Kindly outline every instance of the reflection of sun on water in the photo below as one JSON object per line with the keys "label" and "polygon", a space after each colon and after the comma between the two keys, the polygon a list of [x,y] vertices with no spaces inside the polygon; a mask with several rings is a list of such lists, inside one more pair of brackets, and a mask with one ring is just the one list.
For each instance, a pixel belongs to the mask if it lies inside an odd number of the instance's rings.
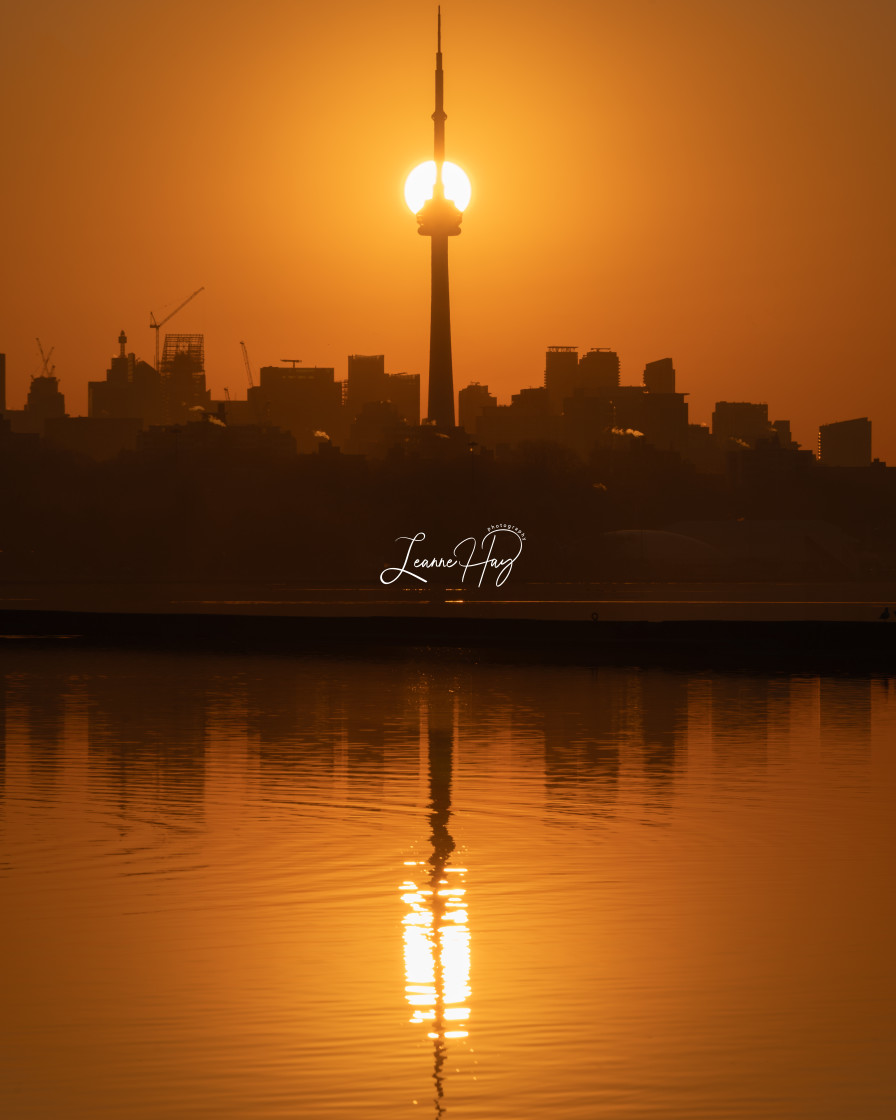
{"label": "reflection of sun on water", "polygon": [[467,1037],[469,1032],[465,1029],[469,1015],[470,935],[466,905],[465,868],[443,868],[444,878],[434,879],[431,865],[420,862],[406,865],[419,868],[418,882],[409,879],[402,884],[402,901],[410,908],[403,919],[406,986],[406,999],[414,1010],[409,1022],[429,1025],[428,1037],[435,1040]]}

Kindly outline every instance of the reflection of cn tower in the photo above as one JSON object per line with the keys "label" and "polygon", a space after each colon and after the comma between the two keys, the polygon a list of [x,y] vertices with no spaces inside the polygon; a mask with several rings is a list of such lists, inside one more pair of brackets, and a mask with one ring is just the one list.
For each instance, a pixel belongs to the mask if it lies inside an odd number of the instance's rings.
{"label": "reflection of cn tower", "polygon": [[450,319],[448,265],[448,237],[460,235],[461,211],[453,201],[446,197],[443,173],[445,158],[445,114],[443,106],[443,80],[441,42],[441,23],[439,11],[435,82],[434,141],[435,180],[432,197],[426,201],[417,214],[419,235],[431,237],[431,327],[427,418],[440,429],[454,429],[455,419]]}
{"label": "reflection of cn tower", "polygon": [[402,884],[402,900],[410,909],[403,920],[406,981],[406,998],[414,1010],[410,1022],[429,1025],[428,1037],[433,1041],[436,1116],[443,1115],[443,1068],[447,1051],[447,1039],[467,1038],[470,958],[470,937],[465,899],[465,868],[447,866],[455,845],[449,831],[453,741],[452,706],[448,697],[430,700],[428,738],[431,843],[433,852],[428,861],[407,864],[416,869],[415,878]]}

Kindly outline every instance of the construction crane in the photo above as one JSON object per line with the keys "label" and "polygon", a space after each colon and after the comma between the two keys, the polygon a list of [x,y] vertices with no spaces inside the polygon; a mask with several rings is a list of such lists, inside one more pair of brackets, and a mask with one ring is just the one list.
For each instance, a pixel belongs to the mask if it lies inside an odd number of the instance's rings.
{"label": "construction crane", "polygon": [[254,389],[254,383],[249,359],[245,342],[241,341],[240,345],[242,349],[243,356],[247,374],[249,387]]}
{"label": "construction crane", "polygon": [[50,358],[56,347],[51,347],[49,352],[45,353],[40,339],[36,338],[42,361],[42,372],[40,376],[52,377],[55,370],[55,365],[51,367],[49,365]]}
{"label": "construction crane", "polygon": [[292,368],[295,369],[296,365],[302,363],[302,359],[286,358],[282,358],[280,362],[286,363],[288,362],[292,364]]}
{"label": "construction crane", "polygon": [[229,388],[225,387],[224,389],[225,399],[228,403],[232,400],[231,399]]}
{"label": "construction crane", "polygon": [[157,322],[152,310],[150,313],[150,327],[155,330],[156,334],[155,341],[155,367],[158,372],[159,366],[159,332],[162,326],[166,323],[202,291],[206,289],[200,287],[188,297],[163,319]]}

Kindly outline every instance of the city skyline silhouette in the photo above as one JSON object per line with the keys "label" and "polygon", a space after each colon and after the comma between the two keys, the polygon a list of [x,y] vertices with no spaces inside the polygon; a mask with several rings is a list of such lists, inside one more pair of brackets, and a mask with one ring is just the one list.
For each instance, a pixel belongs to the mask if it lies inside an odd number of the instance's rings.
{"label": "city skyline silhouette", "polygon": [[892,1111],[891,797],[896,710],[896,406],[891,338],[896,6],[883,0],[626,0],[459,0],[364,3],[51,0],[9,9],[2,35],[4,278],[0,301],[0,869],[6,905],[0,1115],[149,1119],[193,1113],[228,1118],[616,1118],[886,1116]]}
{"label": "city skyline silhouette", "polygon": [[[351,352],[346,379],[337,379],[334,366],[308,364],[296,345],[276,364],[253,364],[245,339],[238,340],[247,389],[215,396],[206,365],[206,333],[194,330],[195,315],[209,301],[206,284],[149,314],[153,363],[130,351],[125,329],[103,379],[88,380],[87,416],[68,414],[52,345],[35,336],[41,366],[30,378],[25,406],[0,416],[0,453],[18,480],[3,497],[8,544],[1,561],[7,579],[126,575],[137,582],[152,574],[181,579],[318,577],[322,571],[362,582],[365,562],[378,572],[389,544],[409,530],[464,539],[474,504],[483,526],[509,516],[541,538],[526,561],[539,579],[595,576],[839,579],[877,578],[892,571],[896,542],[880,511],[892,501],[895,472],[873,458],[869,417],[828,416],[817,437],[820,462],[793,437],[801,421],[781,414],[778,404],[716,395],[711,425],[695,423],[672,357],[650,356],[639,383],[623,382],[619,352],[606,346],[547,345],[542,376],[517,384],[508,406],[489,390],[507,387],[507,376],[466,381],[455,399],[448,280],[448,239],[458,234],[469,193],[455,194],[457,165],[446,161],[441,9],[437,7],[433,160],[411,172],[404,196],[431,245],[429,364],[425,412],[419,372],[387,373],[384,353]],[[347,543],[362,518],[333,522],[333,508],[349,515],[348,487],[363,495],[367,541]],[[306,539],[327,527],[332,554],[309,558]],[[231,474],[226,503],[219,504],[208,475],[209,470]],[[431,172],[429,197],[409,189],[425,165]],[[260,549],[244,547],[245,526],[252,521]],[[9,369],[3,356],[0,407],[5,407]],[[411,476],[429,474],[430,490],[418,494]],[[114,490],[125,475],[132,480],[126,499]],[[266,508],[258,496],[264,489],[278,500]],[[298,481],[305,488],[296,505],[290,490]],[[747,520],[749,533],[724,524]]]}
{"label": "city skyline silhouette", "polygon": [[[849,14],[796,2],[776,12],[731,4],[723,12],[692,2],[672,13],[638,2],[619,12],[570,1],[544,12],[499,4],[487,10],[458,0],[443,11],[451,27],[452,150],[473,179],[475,231],[454,262],[454,386],[486,382],[501,400],[538,379],[538,354],[553,343],[611,346],[623,357],[623,383],[634,383],[644,363],[672,353],[696,407],[692,419],[708,423],[714,400],[766,401],[793,422],[794,438],[811,447],[818,424],[865,415],[875,420],[875,454],[894,459],[886,317],[891,285],[880,249],[891,231],[884,136],[891,78],[883,54],[894,14],[880,3]],[[351,3],[336,16],[275,3],[249,21],[198,2],[159,8],[151,28],[100,0],[94,22],[16,12],[8,36],[11,101],[5,210],[13,215],[0,349],[6,353],[9,406],[21,407],[31,374],[41,371],[34,337],[50,347],[73,414],[86,414],[86,373],[106,360],[109,334],[124,326],[138,355],[151,362],[150,308],[159,321],[201,284],[207,291],[173,323],[207,338],[209,383],[215,397],[241,383],[243,339],[257,368],[292,352],[312,366],[330,366],[343,354],[387,353],[393,369],[426,376],[427,296],[400,192],[404,175],[427,151],[421,106],[431,103],[431,46],[434,6],[395,2],[372,11]],[[106,95],[112,81],[126,92],[119,100]],[[173,66],[181,76],[176,89],[164,79]],[[150,142],[135,125],[151,120]]]}

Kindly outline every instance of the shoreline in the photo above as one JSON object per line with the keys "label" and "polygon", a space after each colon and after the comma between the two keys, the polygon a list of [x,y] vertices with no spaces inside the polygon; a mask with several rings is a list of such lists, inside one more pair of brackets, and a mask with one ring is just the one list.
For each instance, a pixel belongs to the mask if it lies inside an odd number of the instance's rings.
{"label": "shoreline", "polygon": [[792,622],[877,621],[885,606],[896,613],[896,580],[852,581],[617,581],[515,582],[503,588],[441,585],[386,587],[367,581],[244,580],[56,581],[36,579],[29,581],[0,580],[0,613],[57,611],[91,614],[245,615],[308,618],[415,617],[506,620],[587,621],[595,614],[607,622],[714,621]]}
{"label": "shoreline", "polygon": [[586,664],[638,664],[674,667],[798,669],[819,668],[834,672],[867,671],[896,672],[896,621],[756,620],[712,620],[622,621],[521,618],[463,618],[432,615],[301,616],[277,614],[184,613],[0,609],[0,648],[8,652],[25,647],[128,648],[167,651],[315,655],[400,655],[410,650],[457,653],[464,657]]}

